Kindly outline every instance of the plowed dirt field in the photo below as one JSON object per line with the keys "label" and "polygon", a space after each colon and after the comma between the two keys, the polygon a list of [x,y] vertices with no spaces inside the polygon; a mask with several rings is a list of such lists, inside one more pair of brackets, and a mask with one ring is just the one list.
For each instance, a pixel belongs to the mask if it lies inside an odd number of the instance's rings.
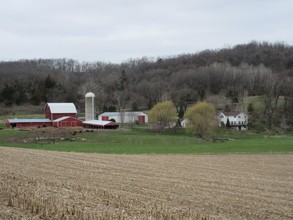
{"label": "plowed dirt field", "polygon": [[255,155],[110,155],[54,152],[0,147],[0,219],[293,219],[293,154]]}

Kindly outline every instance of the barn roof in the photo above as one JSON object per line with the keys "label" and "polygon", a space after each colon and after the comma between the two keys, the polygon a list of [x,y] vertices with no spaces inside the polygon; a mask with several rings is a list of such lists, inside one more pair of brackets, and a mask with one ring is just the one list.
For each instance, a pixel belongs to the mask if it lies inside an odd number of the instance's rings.
{"label": "barn roof", "polygon": [[7,119],[7,122],[10,123],[46,123],[53,122],[49,119]]}
{"label": "barn roof", "polygon": [[222,114],[224,114],[226,116],[236,116],[240,114],[240,112],[222,112]]}
{"label": "barn roof", "polygon": [[84,121],[83,124],[95,125],[99,126],[103,126],[111,123],[111,121],[107,121],[97,120],[91,120],[87,121]]}
{"label": "barn roof", "polygon": [[90,120],[88,121],[84,121],[83,124],[90,125],[98,126],[113,125],[118,125],[117,123],[110,121],[94,120]]}
{"label": "barn roof", "polygon": [[123,114],[125,116],[141,115],[145,115],[145,116],[147,115],[143,112],[105,112],[99,115],[100,116],[121,116]]}
{"label": "barn roof", "polygon": [[61,117],[57,119],[56,119],[52,122],[59,122],[67,119],[70,118],[71,120],[80,121],[79,119],[69,116],[65,116]]}
{"label": "barn roof", "polygon": [[64,120],[70,118],[70,116],[65,116],[54,120],[53,122],[59,122]]}
{"label": "barn roof", "polygon": [[51,111],[51,113],[77,113],[77,111],[75,105],[72,103],[47,103],[47,104],[49,107]]}

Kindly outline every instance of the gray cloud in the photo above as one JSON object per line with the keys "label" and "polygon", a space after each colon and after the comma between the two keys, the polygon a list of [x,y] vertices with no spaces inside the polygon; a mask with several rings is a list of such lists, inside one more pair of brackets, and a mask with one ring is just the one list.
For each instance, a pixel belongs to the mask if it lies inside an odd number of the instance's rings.
{"label": "gray cloud", "polygon": [[139,58],[143,56],[149,56],[154,57],[196,52],[205,49],[217,49],[225,46],[248,42],[252,40],[273,42],[280,41],[293,44],[292,12],[293,4],[292,0],[243,1],[221,0],[168,0],[144,0],[140,1],[132,0],[126,0],[122,1],[116,0],[99,1],[93,0],[13,0],[1,0],[0,19],[1,23],[0,38],[1,60],[7,60],[39,58],[71,58],[83,61],[98,61],[121,62],[131,58]]}

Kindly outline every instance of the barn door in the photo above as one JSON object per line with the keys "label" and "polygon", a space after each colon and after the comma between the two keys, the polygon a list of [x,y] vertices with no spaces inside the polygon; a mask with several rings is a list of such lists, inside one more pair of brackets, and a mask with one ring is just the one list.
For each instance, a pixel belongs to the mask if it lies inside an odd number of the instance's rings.
{"label": "barn door", "polygon": [[102,120],[105,121],[109,121],[109,117],[107,116],[102,116]]}
{"label": "barn door", "polygon": [[145,123],[145,116],[138,116],[138,119],[139,123]]}

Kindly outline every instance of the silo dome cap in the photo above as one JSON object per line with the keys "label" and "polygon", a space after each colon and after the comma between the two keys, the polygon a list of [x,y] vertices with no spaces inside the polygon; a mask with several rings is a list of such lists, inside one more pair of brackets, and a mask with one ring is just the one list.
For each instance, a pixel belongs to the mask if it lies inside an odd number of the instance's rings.
{"label": "silo dome cap", "polygon": [[95,97],[95,94],[91,92],[89,92],[84,96],[87,97]]}

